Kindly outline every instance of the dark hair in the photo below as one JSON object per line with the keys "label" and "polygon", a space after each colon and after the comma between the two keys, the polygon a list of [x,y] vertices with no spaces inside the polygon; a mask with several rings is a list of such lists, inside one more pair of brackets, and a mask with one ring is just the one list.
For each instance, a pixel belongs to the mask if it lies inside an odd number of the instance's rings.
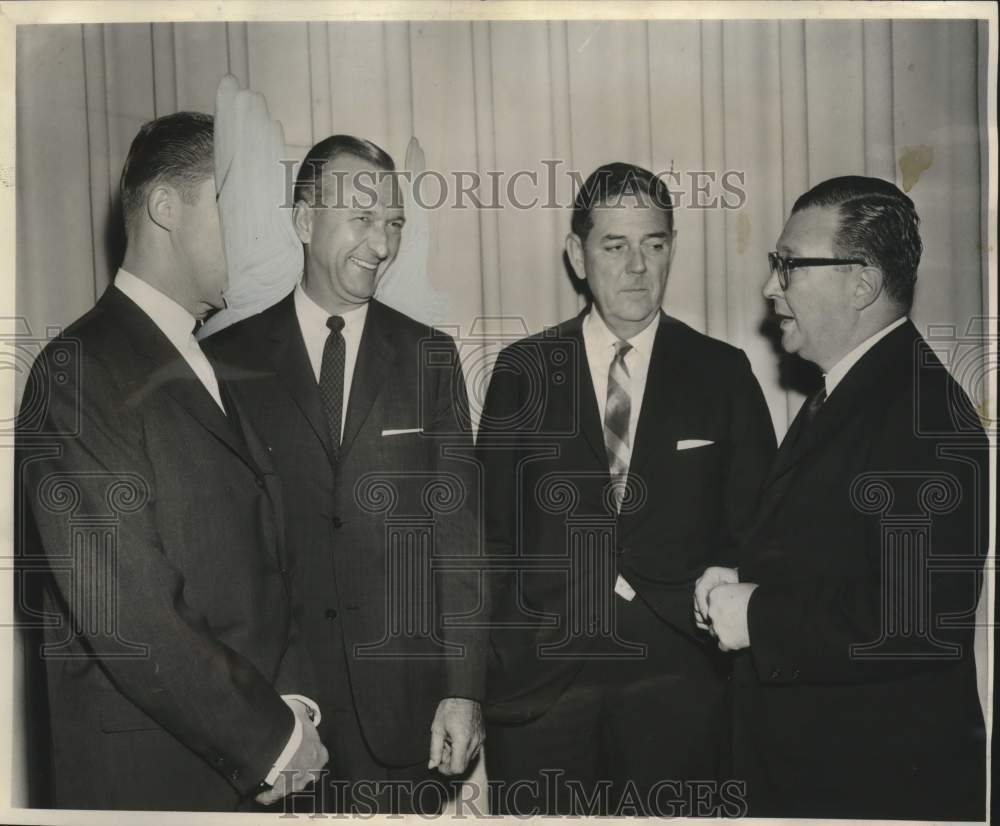
{"label": "dark hair", "polygon": [[390,155],[371,141],[348,135],[332,135],[312,147],[302,162],[293,190],[293,202],[297,203],[301,200],[311,205],[322,203],[321,180],[325,165],[340,155],[350,155],[369,162],[377,168],[390,172],[395,171],[395,165]]}
{"label": "dark hair", "polygon": [[844,257],[857,257],[882,271],[887,294],[907,312],[912,306],[918,267],[922,252],[922,244],[919,233],[919,219],[911,199],[890,182],[881,179],[859,176],[842,176],[822,182],[798,198],[793,207],[792,213],[811,207],[838,208],[840,224],[834,240],[835,254]]}
{"label": "dark hair", "polygon": [[616,162],[603,165],[594,171],[586,180],[575,199],[571,227],[572,231],[584,242],[593,225],[592,212],[595,206],[612,205],[625,197],[637,197],[642,203],[648,198],[650,203],[666,212],[669,231],[673,231],[672,199],[666,184],[651,172],[635,165],[622,162]]}
{"label": "dark hair", "polygon": [[120,184],[123,215],[127,231],[130,224],[141,210],[152,186],[159,183],[168,183],[177,188],[184,202],[191,203],[195,200],[195,191],[205,180],[214,176],[213,116],[196,112],[179,112],[144,123],[132,142],[122,172]]}

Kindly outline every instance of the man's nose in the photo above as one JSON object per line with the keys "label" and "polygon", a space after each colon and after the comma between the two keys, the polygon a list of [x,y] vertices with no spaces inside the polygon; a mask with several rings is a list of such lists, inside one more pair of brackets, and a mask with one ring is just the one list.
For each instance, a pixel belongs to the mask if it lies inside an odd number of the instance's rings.
{"label": "man's nose", "polygon": [[770,276],[763,286],[762,293],[766,299],[773,300],[781,296],[783,292],[781,289],[777,274],[772,272]]}
{"label": "man's nose", "polygon": [[384,223],[380,221],[374,221],[371,226],[368,233],[367,244],[372,251],[379,259],[385,259],[388,255],[388,241]]}
{"label": "man's nose", "polygon": [[645,257],[640,247],[633,250],[630,255],[627,266],[628,272],[633,273],[640,274],[646,271]]}

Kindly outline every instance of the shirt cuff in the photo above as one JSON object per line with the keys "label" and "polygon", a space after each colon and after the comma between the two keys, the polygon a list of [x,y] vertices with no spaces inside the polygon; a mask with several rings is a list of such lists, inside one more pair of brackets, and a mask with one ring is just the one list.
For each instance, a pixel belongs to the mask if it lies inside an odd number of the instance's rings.
{"label": "shirt cuff", "polygon": [[[273,787],[290,760],[298,749],[303,739],[303,725],[298,715],[294,715],[294,725],[293,730],[284,748],[275,761],[271,769],[264,780],[265,784]],[[281,697],[294,712],[293,701],[297,701],[306,706],[308,715],[314,725],[318,725],[321,719],[321,713],[317,703],[302,695],[290,694]]]}

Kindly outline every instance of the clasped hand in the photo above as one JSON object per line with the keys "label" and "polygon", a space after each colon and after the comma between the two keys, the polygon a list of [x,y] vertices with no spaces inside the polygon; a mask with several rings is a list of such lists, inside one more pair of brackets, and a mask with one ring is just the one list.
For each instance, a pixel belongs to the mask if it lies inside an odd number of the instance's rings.
{"label": "clasped hand", "polygon": [[737,569],[714,566],[708,568],[697,581],[694,592],[694,613],[696,625],[709,633],[718,640],[719,649],[723,651],[736,651],[750,646],[748,619],[749,598],[758,585],[751,583],[740,583]]}

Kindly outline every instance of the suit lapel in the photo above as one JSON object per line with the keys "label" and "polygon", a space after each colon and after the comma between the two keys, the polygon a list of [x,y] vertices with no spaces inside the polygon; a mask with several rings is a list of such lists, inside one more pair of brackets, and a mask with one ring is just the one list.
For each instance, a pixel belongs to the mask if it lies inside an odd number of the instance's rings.
{"label": "suit lapel", "polygon": [[764,492],[772,494],[763,498],[770,506],[759,514],[758,524],[763,521],[782,497],[773,495],[773,487],[785,485],[794,470],[815,451],[825,445],[853,414],[863,407],[883,403],[880,399],[894,392],[900,382],[909,380],[913,350],[920,336],[911,322],[907,321],[876,344],[854,365],[807,426],[804,409],[800,410],[781,445],[764,486]]}
{"label": "suit lapel", "polygon": [[226,445],[251,467],[255,466],[240,435],[188,364],[166,336],[150,318],[118,289],[111,285],[101,298],[100,305],[116,319],[120,327],[131,342],[136,353],[150,363],[150,372],[144,379],[141,389],[143,396],[160,388],[169,395],[207,430]]}
{"label": "suit lapel", "polygon": [[638,473],[654,453],[662,446],[671,442],[670,436],[676,429],[673,424],[677,398],[685,384],[680,375],[682,364],[682,349],[676,345],[675,327],[661,310],[650,360],[645,389],[634,441],[629,473]]}
{"label": "suit lapel", "polygon": [[279,380],[286,388],[320,441],[332,462],[335,458],[330,438],[326,414],[323,409],[317,382],[312,368],[295,311],[293,291],[270,311],[272,315],[268,335],[270,345],[267,349],[267,355]]}
{"label": "suit lapel", "polygon": [[[373,299],[370,303],[359,347],[357,360],[353,374],[350,397],[347,401],[347,415],[340,447],[340,457],[348,454],[362,427],[369,415],[395,359],[396,351],[393,341],[393,328],[383,305]],[[414,363],[413,368],[417,369],[418,365]]]}
{"label": "suit lapel", "polygon": [[765,484],[765,488],[789,471],[799,460],[801,456],[801,435],[806,423],[806,410],[808,399],[806,399],[801,406],[784,437],[770,469]]}
{"label": "suit lapel", "polygon": [[[576,351],[578,370],[577,380],[580,418],[579,425],[587,443],[604,470],[610,474],[603,432],[603,424],[600,420],[599,413],[600,407],[596,395],[582,330],[582,323],[587,310],[565,324],[561,331],[564,336],[572,342]],[[570,421],[572,411],[561,411],[559,416],[566,415],[565,421]]]}

